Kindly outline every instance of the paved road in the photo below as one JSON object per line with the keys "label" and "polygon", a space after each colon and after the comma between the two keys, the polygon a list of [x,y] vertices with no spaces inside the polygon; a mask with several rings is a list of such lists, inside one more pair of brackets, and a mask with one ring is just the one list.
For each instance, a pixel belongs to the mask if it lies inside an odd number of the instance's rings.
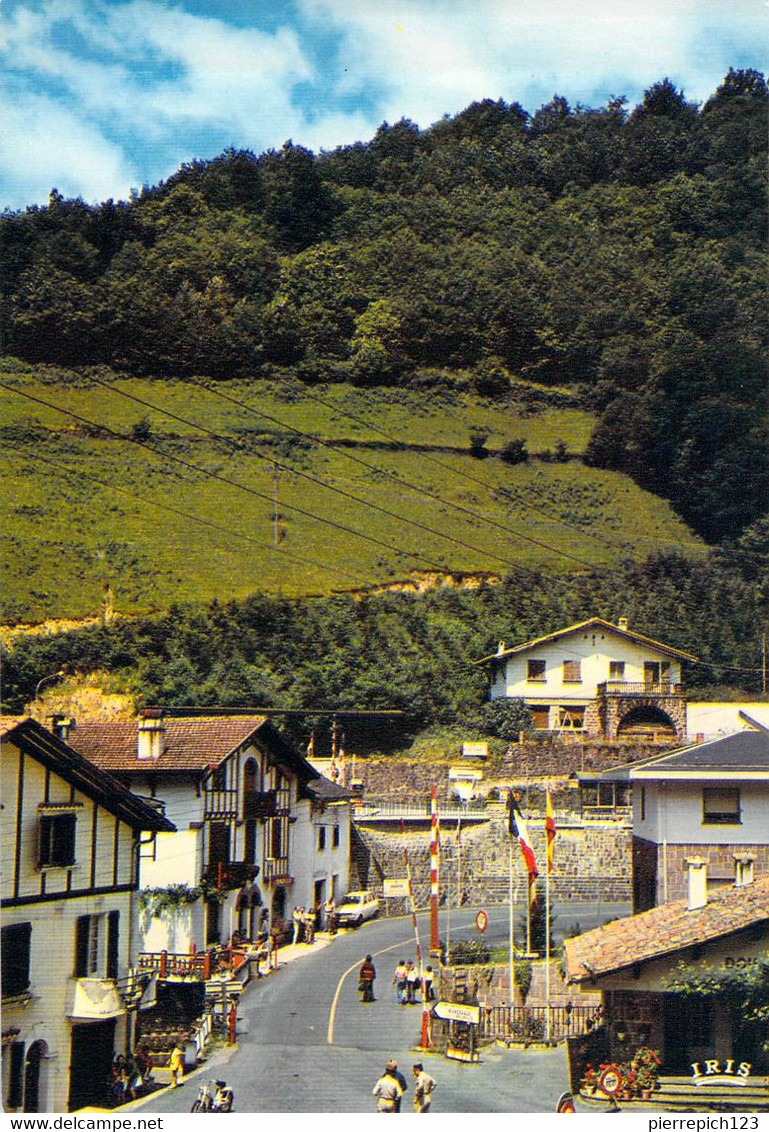
{"label": "paved road", "polygon": [[[239,1112],[372,1112],[375,1106],[371,1090],[387,1059],[393,1056],[410,1082],[412,1063],[421,1057],[412,1048],[420,1041],[421,1007],[399,1007],[390,981],[398,959],[415,957],[411,920],[404,918],[371,922],[355,932],[341,932],[328,946],[313,948],[266,979],[250,984],[241,1001],[239,1046],[226,1063],[209,1074],[224,1077],[234,1089]],[[481,1065],[465,1065],[428,1054],[420,1058],[438,1082],[433,1105],[434,1112],[553,1112],[558,1095],[568,1087],[565,1050],[511,1051],[493,1047],[484,1050]],[[150,1098],[140,1108],[147,1112],[189,1111],[198,1089],[195,1076],[180,1090],[166,1091]],[[357,969],[367,951],[373,954],[378,973],[375,1003],[361,1004],[357,990]],[[474,912],[453,913],[452,937],[474,935]],[[503,937],[507,912],[502,908],[490,910],[490,936]],[[424,946],[430,937],[426,917],[420,917],[420,932]],[[586,923],[586,909],[579,923]]]}

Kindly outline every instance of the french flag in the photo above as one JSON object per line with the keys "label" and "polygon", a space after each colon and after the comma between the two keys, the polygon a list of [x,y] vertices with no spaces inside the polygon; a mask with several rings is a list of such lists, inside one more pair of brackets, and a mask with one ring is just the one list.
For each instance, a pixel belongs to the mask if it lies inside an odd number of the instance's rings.
{"label": "french flag", "polygon": [[518,840],[527,870],[530,889],[539,875],[536,860],[527,826],[512,790],[508,794],[508,807],[509,833]]}

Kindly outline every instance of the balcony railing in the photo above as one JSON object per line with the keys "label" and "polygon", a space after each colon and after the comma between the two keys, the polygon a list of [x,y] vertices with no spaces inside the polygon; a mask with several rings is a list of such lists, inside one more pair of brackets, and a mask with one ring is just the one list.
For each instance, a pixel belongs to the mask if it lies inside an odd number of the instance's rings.
{"label": "balcony railing", "polygon": [[220,888],[234,889],[238,888],[254,880],[259,873],[259,866],[250,863],[229,861],[225,862],[210,863],[203,871],[203,880]]}
{"label": "balcony railing", "polygon": [[524,1043],[542,1040],[548,1032],[548,1013],[550,1040],[557,1041],[594,1031],[602,1025],[603,1013],[600,1007],[584,1005],[570,1006],[514,1006],[505,1005],[489,1008],[481,1008],[480,1015],[479,1037],[490,1039],[507,1039]]}
{"label": "balcony railing", "polygon": [[665,681],[632,682],[620,681],[607,681],[597,685],[597,694],[628,696],[681,696],[685,690],[683,684]]}
{"label": "balcony railing", "polygon": [[215,789],[204,792],[204,818],[211,820],[225,820],[238,817],[237,806],[237,790],[231,789]]}
{"label": "balcony railing", "polygon": [[262,877],[266,881],[281,880],[287,883],[292,882],[292,878],[289,871],[289,861],[287,857],[285,858],[270,858],[265,860]]}
{"label": "balcony railing", "polygon": [[251,792],[244,794],[243,803],[243,818],[248,819],[267,819],[277,815],[277,796],[276,791],[266,791],[264,792]]}

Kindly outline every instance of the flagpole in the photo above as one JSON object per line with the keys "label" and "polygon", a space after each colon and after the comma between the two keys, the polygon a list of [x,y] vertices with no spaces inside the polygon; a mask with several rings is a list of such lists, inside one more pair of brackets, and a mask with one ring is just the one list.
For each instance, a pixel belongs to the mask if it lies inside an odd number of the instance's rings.
{"label": "flagpole", "polygon": [[513,841],[511,836],[509,844],[509,975],[510,997],[510,1030],[512,1036],[513,1028],[515,989],[515,958],[514,935],[514,892],[513,869]]}
{"label": "flagpole", "polygon": [[550,860],[546,855],[545,886],[545,958],[546,962],[545,971],[546,1017],[546,1041],[550,1042],[551,1032],[550,976]]}

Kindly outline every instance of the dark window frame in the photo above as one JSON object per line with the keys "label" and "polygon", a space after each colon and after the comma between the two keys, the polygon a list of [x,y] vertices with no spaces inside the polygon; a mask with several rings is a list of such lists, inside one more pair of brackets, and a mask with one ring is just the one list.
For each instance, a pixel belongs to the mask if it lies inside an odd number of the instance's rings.
{"label": "dark window frame", "polygon": [[337,849],[340,845],[340,828],[338,824],[333,826],[332,841],[332,847]]}
{"label": "dark window frame", "polygon": [[28,922],[3,925],[0,940],[0,984],[2,988],[1,994],[3,999],[14,997],[26,993],[30,985],[32,923]]}
{"label": "dark window frame", "polygon": [[322,853],[326,848],[326,827],[320,824],[317,828],[318,833],[317,840],[317,850]]}
{"label": "dark window frame", "polygon": [[76,863],[77,816],[73,811],[60,814],[49,814],[41,816],[39,820],[39,843],[38,868],[64,868],[73,867]]}
{"label": "dark window frame", "polygon": [[[741,796],[739,787],[704,787],[702,798],[702,825],[742,825],[741,808]],[[713,808],[717,796],[723,799],[731,794],[736,805],[733,809],[724,808],[720,809]]]}
{"label": "dark window frame", "polygon": [[532,659],[527,660],[527,682],[547,683],[547,661],[543,659]]}

